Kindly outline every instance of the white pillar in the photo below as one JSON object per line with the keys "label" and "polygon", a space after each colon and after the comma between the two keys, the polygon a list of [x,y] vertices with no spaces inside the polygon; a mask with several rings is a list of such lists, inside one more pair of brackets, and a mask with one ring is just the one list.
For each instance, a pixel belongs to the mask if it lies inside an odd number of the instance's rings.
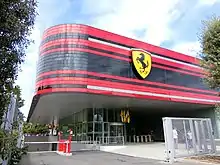
{"label": "white pillar", "polygon": [[216,116],[216,127],[217,131],[216,129],[217,135],[216,139],[217,138],[220,139],[220,116]]}
{"label": "white pillar", "polygon": [[214,129],[216,129],[214,132],[216,133],[216,137],[214,137],[219,139],[220,137],[220,108],[216,108],[214,111],[215,120],[215,124],[216,124],[214,127]]}
{"label": "white pillar", "polygon": [[[53,126],[56,125],[58,125],[58,121],[59,122],[57,117],[55,116],[54,116],[53,120],[52,124],[53,122]],[[53,128],[52,133],[53,136],[56,136],[57,134],[56,130],[57,129]]]}

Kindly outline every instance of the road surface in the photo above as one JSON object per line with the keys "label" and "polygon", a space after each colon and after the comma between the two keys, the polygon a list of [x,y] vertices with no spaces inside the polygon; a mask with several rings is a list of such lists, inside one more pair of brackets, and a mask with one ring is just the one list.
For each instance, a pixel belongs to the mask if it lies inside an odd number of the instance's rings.
{"label": "road surface", "polygon": [[[29,154],[24,156],[19,165],[71,165],[75,164],[78,165],[129,165],[158,165],[165,164],[164,162],[157,160],[133,157],[120,155],[111,153],[103,152],[76,152],[78,153],[73,153],[73,156],[61,156],[55,153],[35,153]],[[201,163],[195,162],[188,162],[190,161],[185,162],[181,161],[182,162],[177,162],[173,165],[197,165]]]}

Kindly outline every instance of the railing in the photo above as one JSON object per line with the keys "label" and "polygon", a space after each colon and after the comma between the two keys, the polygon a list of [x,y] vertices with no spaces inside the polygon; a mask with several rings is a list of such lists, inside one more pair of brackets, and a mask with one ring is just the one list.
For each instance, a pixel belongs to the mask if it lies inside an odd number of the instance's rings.
{"label": "railing", "polygon": [[103,138],[102,136],[98,136],[97,138],[96,136],[96,142],[100,142],[99,143],[104,145],[111,144],[124,145],[125,141],[124,140],[124,136],[107,136]]}
{"label": "railing", "polygon": [[77,136],[72,136],[72,140],[75,141],[89,141],[91,144],[92,140],[90,136],[86,136],[84,135],[80,136],[76,135]]}
{"label": "railing", "polygon": [[71,144],[71,151],[95,151],[100,150],[100,142],[96,142],[94,143],[90,141],[72,141]]}

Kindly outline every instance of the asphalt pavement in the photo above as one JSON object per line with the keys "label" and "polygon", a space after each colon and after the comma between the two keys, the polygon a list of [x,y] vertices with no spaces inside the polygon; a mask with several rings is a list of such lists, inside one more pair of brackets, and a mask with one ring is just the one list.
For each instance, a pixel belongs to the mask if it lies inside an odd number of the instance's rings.
{"label": "asphalt pavement", "polygon": [[[32,153],[24,156],[19,165],[71,165],[75,164],[78,165],[124,165],[122,164],[129,165],[155,165],[168,164],[162,161],[150,159],[127,156],[116,154],[104,152],[94,152],[90,151],[92,152],[79,152],[75,153],[74,152],[72,156],[62,156],[55,153]],[[173,165],[194,165],[201,164],[197,162],[181,161],[182,162],[177,162]]]}

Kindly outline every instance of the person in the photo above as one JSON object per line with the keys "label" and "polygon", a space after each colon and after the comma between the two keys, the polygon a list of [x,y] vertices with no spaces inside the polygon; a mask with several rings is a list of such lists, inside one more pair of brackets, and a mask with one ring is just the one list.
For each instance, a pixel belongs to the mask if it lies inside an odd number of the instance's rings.
{"label": "person", "polygon": [[187,137],[188,145],[189,149],[193,147],[192,144],[192,132],[189,130],[187,133]]}
{"label": "person", "polygon": [[173,133],[174,145],[175,149],[178,149],[178,133],[176,129],[176,128],[173,129]]}

